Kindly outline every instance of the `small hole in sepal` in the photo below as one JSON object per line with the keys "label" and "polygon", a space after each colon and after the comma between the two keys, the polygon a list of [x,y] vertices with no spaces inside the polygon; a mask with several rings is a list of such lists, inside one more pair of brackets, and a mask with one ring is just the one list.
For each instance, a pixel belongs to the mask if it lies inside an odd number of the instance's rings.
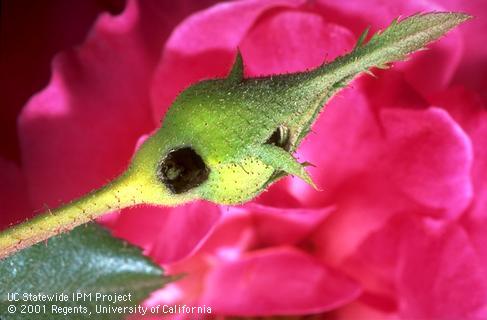
{"label": "small hole in sepal", "polygon": [[266,142],[266,144],[271,144],[279,147],[285,149],[283,150],[289,151],[290,149],[290,133],[288,128],[282,125],[281,125],[276,128],[276,129],[271,135]]}

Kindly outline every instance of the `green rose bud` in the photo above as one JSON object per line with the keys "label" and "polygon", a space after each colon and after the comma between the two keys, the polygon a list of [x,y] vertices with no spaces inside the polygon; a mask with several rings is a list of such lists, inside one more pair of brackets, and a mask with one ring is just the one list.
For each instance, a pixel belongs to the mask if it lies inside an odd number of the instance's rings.
{"label": "green rose bud", "polygon": [[238,54],[230,74],[224,79],[202,81],[188,88],[177,97],[167,114],[160,129],[140,147],[127,171],[108,185],[66,205],[38,216],[27,222],[7,230],[0,235],[0,257],[91,220],[105,212],[141,204],[172,206],[200,199],[222,204],[239,204],[252,199],[278,179],[289,174],[297,176],[314,186],[305,169],[307,163],[300,163],[293,157],[293,153],[310,130],[322,107],[329,99],[358,75],[364,72],[371,73],[370,67],[386,68],[390,62],[405,59],[407,55],[424,47],[470,17],[461,13],[429,13],[415,15],[400,21],[396,20],[384,31],[376,34],[364,45],[368,31],[363,33],[353,51],[311,71],[270,77],[243,79],[243,58]]}

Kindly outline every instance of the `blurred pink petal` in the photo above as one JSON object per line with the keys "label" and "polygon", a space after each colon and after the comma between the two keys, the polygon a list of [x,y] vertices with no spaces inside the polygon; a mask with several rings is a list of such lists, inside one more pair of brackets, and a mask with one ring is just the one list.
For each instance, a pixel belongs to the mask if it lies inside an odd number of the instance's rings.
{"label": "blurred pink petal", "polygon": [[124,0],[109,0],[101,1],[93,0],[77,1],[69,3],[62,0],[51,0],[43,2],[5,1],[1,3],[2,17],[0,21],[0,90],[1,105],[0,112],[0,133],[2,137],[0,141],[0,154],[18,161],[20,157],[18,143],[16,119],[24,105],[32,94],[43,88],[49,80],[50,63],[54,55],[59,51],[80,43],[98,14],[103,11],[118,12],[123,8]]}
{"label": "blurred pink petal", "polygon": [[[403,318],[417,318],[440,319],[446,318],[479,319],[487,314],[487,263],[487,255],[483,245],[485,224],[469,224],[467,231],[456,225],[426,219],[422,220],[410,214],[406,214],[392,219],[380,229],[371,233],[344,266],[346,270],[360,280],[369,298],[360,300],[371,306],[371,296],[375,299],[374,308],[387,312],[391,311],[386,303],[387,299],[394,299],[389,303],[398,304]],[[384,304],[377,303],[381,298]]]}
{"label": "blurred pink petal", "polygon": [[160,263],[169,263],[183,258],[196,248],[200,242],[206,237],[220,217],[220,209],[217,205],[201,201],[174,208],[165,213],[169,216],[162,218],[163,222],[157,236],[149,253],[154,259]]}
{"label": "blurred pink petal", "polygon": [[465,228],[473,247],[480,262],[480,264],[483,268],[486,277],[487,279],[487,231],[487,218],[484,217],[483,219],[472,219],[464,223]]}
{"label": "blurred pink petal", "polygon": [[247,215],[250,215],[258,240],[259,246],[299,245],[299,243],[309,237],[329,215],[333,210],[333,208],[308,209],[304,208],[290,208],[286,209],[269,207],[256,204],[250,204],[245,207]]}
{"label": "blurred pink petal", "polygon": [[216,312],[237,315],[278,315],[305,314],[326,311],[347,303],[356,297],[360,291],[356,284],[342,275],[328,269],[313,258],[294,249],[283,247],[277,247],[271,250],[258,251],[248,255],[240,260],[221,264],[213,268],[208,275],[206,289],[201,299],[201,303],[213,306]]}
{"label": "blurred pink petal", "polygon": [[384,312],[375,308],[372,306],[363,303],[359,301],[355,301],[337,310],[332,313],[332,318],[338,320],[349,320],[353,319],[368,320],[398,320],[400,319],[395,312]]}
{"label": "blurred pink petal", "polygon": [[381,142],[380,129],[377,121],[374,117],[362,92],[353,85],[349,88],[345,89],[332,99],[313,126],[312,131],[305,139],[301,145],[297,154],[298,159],[302,162],[306,161],[315,165],[307,168],[315,182],[323,191],[319,192],[297,179],[288,180],[291,193],[300,200],[300,206],[315,207],[330,203],[335,196],[334,192],[338,191],[339,186],[355,175],[368,170],[370,166],[371,158]]}
{"label": "blurred pink petal", "polygon": [[485,264],[478,257],[466,232],[460,226],[437,226],[432,223],[423,223],[415,228],[410,229],[404,234],[401,249],[401,259],[399,263],[398,284],[398,294],[401,314],[403,318],[456,319],[481,319],[487,317],[487,282]]}
{"label": "blurred pink petal", "polygon": [[17,223],[32,215],[32,211],[29,198],[27,193],[25,181],[21,171],[19,169],[15,164],[0,157],[0,230],[5,228],[12,224]]}
{"label": "blurred pink petal", "polygon": [[222,209],[224,213],[222,218],[215,227],[199,251],[214,254],[225,260],[237,258],[245,251],[274,246],[287,245],[299,245],[317,229],[335,208],[306,209],[300,208],[277,209],[253,203],[240,207],[230,207]]}
{"label": "blurred pink petal", "polygon": [[367,98],[369,103],[377,114],[381,108],[397,108],[424,109],[429,107],[429,102],[406,80],[404,72],[401,71],[394,67],[390,68],[392,69],[382,70],[378,69],[373,71],[377,78],[364,76],[359,80],[362,87],[359,87]]}
{"label": "blurred pink petal", "polygon": [[[234,59],[236,50],[245,34],[253,25],[260,16],[270,9],[282,7],[294,7],[303,1],[281,0],[259,1],[253,0],[251,1],[238,1],[230,3],[221,3],[190,17],[175,29],[167,43],[160,63],[157,69],[152,89],[152,97],[154,117],[158,122],[175,97],[185,88],[191,84],[203,79],[226,76]],[[236,14],[239,18],[235,19]]]}
{"label": "blurred pink petal", "polygon": [[215,205],[201,201],[192,203],[174,208],[151,207],[147,206],[128,209],[123,210],[117,218],[115,222],[110,224],[110,228],[114,234],[142,247],[145,253],[149,255],[157,262],[162,264],[169,263],[182,259],[192,252],[207,235],[218,220],[220,216],[220,208]]}
{"label": "blurred pink petal", "polygon": [[327,22],[321,15],[311,12],[281,9],[268,14],[265,19],[260,19],[249,31],[242,40],[240,48],[244,54],[246,73],[250,76],[298,72],[317,67],[326,61],[330,61],[352,48],[356,40],[355,36],[348,30],[340,26]]}
{"label": "blurred pink petal", "polygon": [[383,147],[383,158],[378,158],[376,163],[390,180],[391,184],[422,205],[438,212],[432,214],[437,217],[450,218],[458,217],[469,204],[472,197],[472,188],[470,176],[470,171],[472,163],[472,148],[470,139],[461,128],[443,109],[431,108],[424,111],[400,110],[387,109],[382,112],[382,121],[386,141]]}
{"label": "blurred pink petal", "polygon": [[[323,188],[329,188],[338,193],[339,183],[345,183],[354,176],[366,175],[361,178],[361,184],[366,185],[370,183],[383,185],[389,196],[394,192],[399,192],[418,204],[431,208],[435,216],[452,217],[458,216],[470,202],[472,195],[470,172],[472,157],[471,143],[468,137],[446,112],[433,108],[415,111],[400,109],[389,109],[381,111],[380,123],[375,122],[369,111],[360,102],[344,107],[337,105],[339,99],[335,99],[330,106],[325,117],[319,118],[313,130],[318,133],[309,137],[300,150],[300,159],[313,163],[317,167],[308,169],[319,185]],[[315,192],[308,188],[295,190],[303,194],[302,198],[304,203],[310,203]],[[357,101],[358,95],[352,96],[353,92],[347,90],[346,94]],[[357,124],[351,126],[352,130],[347,130],[348,126],[352,121]],[[315,198],[322,203],[326,198]],[[328,192],[327,196],[338,196]],[[313,150],[326,150],[319,153]],[[296,180],[298,186],[303,184]]]}
{"label": "blurred pink petal", "polygon": [[145,206],[128,208],[115,212],[103,215],[102,217],[97,219],[98,222],[111,230],[113,235],[117,237],[122,238],[142,248],[146,254],[153,245],[158,236],[164,222],[167,218],[169,210],[164,208]]}
{"label": "blurred pink petal", "polygon": [[353,253],[347,257],[341,267],[351,276],[360,281],[363,287],[364,293],[361,298],[362,303],[382,312],[389,313],[396,311],[398,306],[396,287],[396,277],[400,252],[399,251],[402,239],[410,228],[412,222],[410,218],[411,212],[395,215],[378,228],[370,232],[363,240]]}
{"label": "blurred pink petal", "polygon": [[[351,255],[355,254],[362,244],[370,234],[381,228],[393,217],[406,210],[414,213],[422,207],[396,190],[388,190],[386,185],[375,177],[365,173],[352,178],[335,190],[335,201],[336,211],[332,212],[320,227],[316,230],[308,241],[310,243],[311,253],[332,266],[341,267]],[[359,273],[364,273],[365,269],[361,269]]]}
{"label": "blurred pink petal", "polygon": [[[20,131],[26,176],[29,184],[34,206],[57,206],[58,202],[68,200],[103,184],[117,175],[125,168],[133,152],[135,143],[140,135],[155,127],[151,120],[147,89],[149,85],[158,54],[152,47],[143,45],[140,38],[148,36],[141,33],[143,29],[154,25],[141,22],[140,7],[131,0],[121,16],[101,15],[85,42],[79,49],[61,54],[54,61],[52,78],[48,87],[33,98],[23,110],[20,121]],[[151,28],[151,39],[157,39],[156,35]],[[113,52],[123,52],[123,55],[114,55]],[[151,13],[157,16],[157,12]]]}
{"label": "blurred pink petal", "polygon": [[469,136],[473,147],[473,163],[471,173],[474,191],[474,198],[470,213],[471,217],[484,219],[487,218],[487,188],[485,176],[487,178],[487,148],[486,144],[487,130],[487,112],[486,105],[478,94],[462,87],[454,87],[445,92],[436,96],[432,101],[437,105],[447,110]]}
{"label": "blurred pink petal", "polygon": [[[306,143],[302,158],[315,164],[317,169],[311,167],[310,171],[319,169],[324,181],[332,185],[324,197],[314,196],[312,190],[303,196],[305,205],[325,201],[327,196],[331,198],[337,210],[330,215],[313,237],[316,254],[332,265],[339,265],[349,256],[353,254],[364,239],[372,232],[379,229],[393,216],[403,212],[419,212],[441,218],[454,218],[462,214],[470,203],[472,196],[470,173],[472,156],[470,142],[463,132],[444,111],[432,108],[425,110],[386,109],[382,111],[381,121],[383,133],[378,134],[379,130],[370,118],[362,117],[368,109],[359,109],[360,104],[353,104],[347,109],[329,109],[328,117],[318,120],[317,127],[330,120],[330,125],[323,126],[325,132],[310,137]],[[346,119],[347,110],[351,110],[348,119],[360,119],[362,123],[352,126],[357,132],[341,130],[338,124],[344,122],[332,117],[339,112],[344,114],[342,119]],[[308,189],[298,189],[294,185],[293,190],[302,192]],[[308,143],[317,149],[306,149]],[[315,154],[312,150],[326,150]],[[315,139],[313,145],[308,141]],[[334,181],[335,174],[339,178]]]}

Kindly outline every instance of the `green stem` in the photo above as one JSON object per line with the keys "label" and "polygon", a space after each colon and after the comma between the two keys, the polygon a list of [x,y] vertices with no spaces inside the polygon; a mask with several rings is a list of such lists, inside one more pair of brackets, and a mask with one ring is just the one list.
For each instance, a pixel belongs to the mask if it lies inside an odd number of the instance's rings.
{"label": "green stem", "polygon": [[126,175],[123,175],[112,182],[103,187],[92,192],[81,198],[53,210],[49,210],[21,224],[12,227],[0,233],[0,258],[4,258],[12,253],[49,238],[57,234],[70,230],[79,225],[83,224],[96,218],[107,212],[118,210],[127,207],[143,203],[144,199],[140,196],[141,188],[136,184],[130,182]]}

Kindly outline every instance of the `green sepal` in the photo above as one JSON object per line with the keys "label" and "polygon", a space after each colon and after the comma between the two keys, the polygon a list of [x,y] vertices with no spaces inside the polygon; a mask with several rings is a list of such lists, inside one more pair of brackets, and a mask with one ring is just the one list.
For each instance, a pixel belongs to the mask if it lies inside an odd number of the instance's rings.
{"label": "green sepal", "polygon": [[227,77],[228,80],[238,82],[242,81],[244,77],[244,68],[243,59],[241,53],[239,49],[237,49],[237,53],[232,67]]}
{"label": "green sepal", "polygon": [[317,186],[314,183],[305,168],[308,164],[307,163],[303,164],[298,162],[290,153],[283,149],[274,145],[268,144],[264,144],[255,149],[254,155],[264,163],[272,168],[277,171],[282,171],[288,174],[296,176],[300,178],[311,186],[315,189],[318,190]]}
{"label": "green sepal", "polygon": [[370,27],[367,27],[362,33],[359,37],[355,46],[353,50],[357,50],[358,48],[362,47],[365,42],[365,38],[366,39],[370,29]]}

